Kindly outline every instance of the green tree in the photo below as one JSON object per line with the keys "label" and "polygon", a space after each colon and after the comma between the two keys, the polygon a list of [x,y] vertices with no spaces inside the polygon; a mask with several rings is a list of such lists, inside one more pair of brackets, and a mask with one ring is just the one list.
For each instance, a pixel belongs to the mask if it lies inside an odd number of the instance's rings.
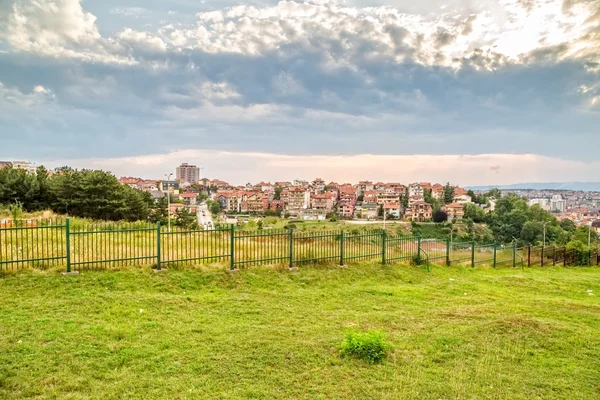
{"label": "green tree", "polygon": [[208,206],[211,213],[216,216],[217,215],[220,213],[221,213],[222,209],[221,203],[217,200],[209,200],[206,202]]}
{"label": "green tree", "polygon": [[485,197],[490,198],[496,199],[497,200],[501,198],[502,197],[502,193],[500,189],[496,188],[494,188],[492,189],[486,193]]}
{"label": "green tree", "polygon": [[358,195],[357,200],[358,202],[362,202],[364,199],[364,194],[362,193]]}
{"label": "green tree", "polygon": [[181,227],[185,229],[198,229],[197,216],[193,213],[188,210],[184,207],[183,207],[176,211],[175,218],[175,225]]}
{"label": "green tree", "polygon": [[276,186],[274,189],[274,195],[273,199],[276,200],[280,200],[282,191],[283,191],[283,188],[279,186]]}
{"label": "green tree", "polygon": [[449,204],[453,202],[454,200],[454,187],[449,184],[448,182],[444,188],[444,202],[445,204]]}
{"label": "green tree", "polygon": [[571,233],[575,232],[577,228],[575,224],[572,220],[567,218],[567,219],[562,220],[560,223],[561,228],[568,232],[572,232]]}
{"label": "green tree", "polygon": [[576,228],[575,232],[573,233],[572,240],[575,241],[579,241],[587,245],[589,239],[594,244],[598,239],[597,233],[590,228],[591,227],[585,226],[581,226]]}
{"label": "green tree", "polygon": [[379,208],[378,209],[378,217],[382,218],[384,215],[384,209],[383,204],[380,204]]}
{"label": "green tree", "polygon": [[521,240],[526,243],[532,245],[543,241],[543,223],[536,221],[528,221],[523,224],[520,236]]}
{"label": "green tree", "polygon": [[168,208],[167,210],[168,204],[166,197],[162,197],[155,202],[154,206],[151,210],[149,220],[155,223],[159,222],[164,225],[168,223]]}
{"label": "green tree", "polygon": [[486,218],[486,214],[484,210],[472,203],[468,203],[463,205],[464,213],[464,218],[470,218],[473,222],[477,223],[481,223],[485,222]]}

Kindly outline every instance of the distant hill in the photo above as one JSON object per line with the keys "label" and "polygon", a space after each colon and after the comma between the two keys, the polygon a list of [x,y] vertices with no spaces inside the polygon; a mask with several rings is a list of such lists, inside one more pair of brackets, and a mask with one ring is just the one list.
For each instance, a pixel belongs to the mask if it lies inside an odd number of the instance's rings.
{"label": "distant hill", "polygon": [[508,185],[499,185],[475,186],[467,187],[467,189],[482,191],[489,190],[495,188],[503,190],[525,190],[529,189],[534,190],[563,190],[586,191],[600,191],[600,182],[537,182],[533,183],[523,183]]}

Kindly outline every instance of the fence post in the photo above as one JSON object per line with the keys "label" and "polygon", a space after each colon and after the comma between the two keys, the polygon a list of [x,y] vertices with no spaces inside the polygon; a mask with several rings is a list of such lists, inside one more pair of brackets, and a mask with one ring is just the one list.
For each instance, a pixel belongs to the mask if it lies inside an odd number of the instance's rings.
{"label": "fence post", "polygon": [[592,251],[590,248],[589,253],[589,259],[588,266],[591,266],[592,264]]}
{"label": "fence post", "polygon": [[553,264],[551,265],[555,266],[556,264],[556,247],[554,247],[553,256]]}
{"label": "fence post", "polygon": [[528,247],[527,264],[529,269],[531,266],[531,245],[529,245]]}
{"label": "fence post", "polygon": [[497,243],[494,243],[494,247],[493,260],[493,268],[496,268],[497,260]]}
{"label": "fence post", "polygon": [[565,246],[563,253],[563,267],[566,267],[566,263],[567,253],[566,247]]}
{"label": "fence post", "polygon": [[417,240],[418,245],[417,254],[417,265],[421,265],[421,239],[420,235],[417,235]]}
{"label": "fence post", "polygon": [[449,266],[450,266],[451,262],[450,257],[450,240],[448,237],[446,240],[446,265]]}
{"label": "fence post", "polygon": [[230,229],[230,270],[234,270],[235,268],[234,250],[235,246],[234,239],[235,241],[235,228],[234,224],[231,224]]}
{"label": "fence post", "polygon": [[516,239],[513,243],[513,257],[512,261],[513,265],[513,268],[516,268],[516,258],[517,248],[517,244]]}
{"label": "fence post", "polygon": [[344,264],[344,248],[345,244],[344,235],[344,231],[342,228],[340,238],[340,266],[343,266]]}
{"label": "fence post", "polygon": [[544,260],[545,246],[542,246],[541,251],[541,267],[544,267]]}
{"label": "fence post", "polygon": [[157,223],[157,244],[156,242],[157,248],[157,270],[161,270],[161,225],[159,220]]}
{"label": "fence post", "polygon": [[67,269],[67,273],[71,273],[71,261],[70,240],[70,222],[69,218],[66,218],[65,226],[66,240],[66,257]]}
{"label": "fence post", "polygon": [[382,264],[386,265],[386,247],[387,235],[385,230],[382,230]]}
{"label": "fence post", "polygon": [[289,232],[289,268],[292,269],[293,267],[293,229],[290,229]]}
{"label": "fence post", "polygon": [[473,240],[472,245],[471,263],[472,268],[476,267],[475,266],[475,243]]}

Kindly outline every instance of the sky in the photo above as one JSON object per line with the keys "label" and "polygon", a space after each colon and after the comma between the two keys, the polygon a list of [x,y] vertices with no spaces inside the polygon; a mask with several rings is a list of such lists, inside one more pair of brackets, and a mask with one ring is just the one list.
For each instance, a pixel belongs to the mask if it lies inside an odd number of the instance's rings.
{"label": "sky", "polygon": [[600,180],[600,162],[596,156],[600,142],[600,0],[429,0],[415,1],[351,0],[343,1],[195,0],[1,0],[0,5],[0,159],[26,160],[52,167],[65,165],[109,170],[119,176],[162,177],[183,161],[203,166],[202,175],[236,183],[316,178],[350,182],[367,179],[406,182],[427,180],[471,185]]}

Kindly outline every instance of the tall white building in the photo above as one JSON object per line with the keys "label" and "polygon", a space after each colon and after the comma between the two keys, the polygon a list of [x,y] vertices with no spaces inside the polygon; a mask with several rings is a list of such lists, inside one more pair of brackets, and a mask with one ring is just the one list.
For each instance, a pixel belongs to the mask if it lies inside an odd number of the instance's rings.
{"label": "tall white building", "polygon": [[195,165],[191,165],[187,163],[182,163],[176,170],[176,179],[182,182],[193,183],[199,182],[200,178],[200,169]]}
{"label": "tall white building", "polygon": [[566,200],[563,199],[561,195],[553,195],[551,200],[550,201],[550,207],[551,211],[556,212],[565,212],[566,210]]}
{"label": "tall white building", "polygon": [[530,207],[534,205],[539,205],[543,210],[550,211],[550,200],[543,198],[533,198],[535,199],[531,199],[527,202]]}

